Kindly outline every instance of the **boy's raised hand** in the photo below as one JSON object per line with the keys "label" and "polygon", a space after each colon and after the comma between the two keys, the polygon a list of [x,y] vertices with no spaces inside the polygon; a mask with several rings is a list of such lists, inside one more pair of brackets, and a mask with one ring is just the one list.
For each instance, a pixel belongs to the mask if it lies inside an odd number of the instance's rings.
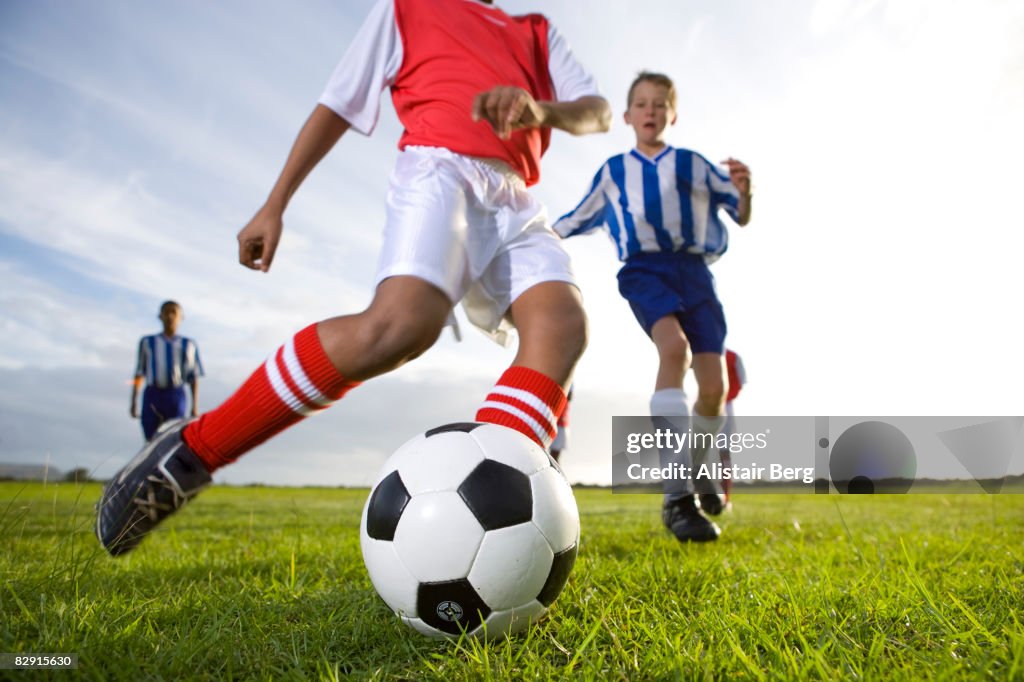
{"label": "boy's raised hand", "polygon": [[731,157],[722,162],[720,162],[728,168],[730,179],[741,195],[746,196],[750,195],[751,191],[751,173],[749,167],[737,159]]}
{"label": "boy's raised hand", "polygon": [[474,121],[485,120],[490,124],[496,135],[503,139],[507,139],[513,130],[525,128],[535,128],[544,125],[545,109],[525,90],[515,86],[499,86],[480,93],[474,99],[472,109],[472,117]]}
{"label": "boy's raised hand", "polygon": [[251,269],[267,272],[271,266],[283,229],[282,213],[264,206],[238,234],[239,254],[239,262],[244,266]]}

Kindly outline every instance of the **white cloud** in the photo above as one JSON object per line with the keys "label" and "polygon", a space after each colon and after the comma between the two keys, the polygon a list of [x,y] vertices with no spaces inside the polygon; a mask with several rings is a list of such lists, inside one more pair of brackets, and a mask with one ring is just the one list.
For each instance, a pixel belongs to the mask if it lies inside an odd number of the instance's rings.
{"label": "white cloud", "polygon": [[[25,272],[17,265],[0,261],[0,279],[5,284],[0,290],[0,335],[4,340],[0,350],[0,367],[9,369],[71,367],[104,367],[114,358],[129,336],[129,325],[118,315],[97,309],[88,298],[55,288],[45,281]],[[131,359],[125,361],[124,376],[129,377]]]}

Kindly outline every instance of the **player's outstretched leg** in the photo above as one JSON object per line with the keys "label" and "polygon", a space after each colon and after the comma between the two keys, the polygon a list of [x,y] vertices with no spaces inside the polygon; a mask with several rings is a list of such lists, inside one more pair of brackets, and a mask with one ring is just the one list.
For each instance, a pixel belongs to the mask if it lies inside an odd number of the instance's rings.
{"label": "player's outstretched leg", "polygon": [[102,545],[114,556],[130,551],[164,518],[183,506],[211,482],[211,477],[205,466],[185,444],[181,435],[187,424],[186,420],[166,423],[131,462],[106,484],[97,507],[96,533]]}
{"label": "player's outstretched leg", "polygon": [[[114,556],[132,550],[146,534],[210,482],[210,474],[305,417],[323,411],[361,381],[386,372],[421,354],[436,341],[452,306],[440,290],[420,279],[402,276],[382,281],[368,310],[356,315],[334,318],[307,327],[281,347],[222,405],[192,422],[158,435],[112,480],[97,506],[97,534],[104,547]],[[147,491],[149,485],[156,486],[152,495]]]}
{"label": "player's outstretched leg", "polygon": [[[654,393],[649,404],[654,427],[672,429],[679,433],[685,433],[697,417],[691,418],[687,397],[682,388],[684,376],[693,359],[690,344],[675,313],[660,318],[651,328],[651,337],[658,349],[659,367]],[[706,542],[716,540],[720,534],[718,526],[705,516],[698,501],[693,482],[688,479],[670,479],[665,481],[662,511],[662,523],[680,542]],[[683,446],[678,453],[668,448],[659,453],[661,465],[666,466],[674,463],[696,472],[699,465],[693,448]]]}
{"label": "player's outstretched leg", "polygon": [[557,422],[567,402],[566,391],[571,381],[572,372],[586,345],[586,319],[577,289],[568,283],[556,281],[541,283],[530,288],[512,303],[510,314],[519,334],[519,348],[512,365],[501,377],[476,415],[476,420],[503,425],[519,431],[536,442],[545,450],[549,448],[557,432]]}

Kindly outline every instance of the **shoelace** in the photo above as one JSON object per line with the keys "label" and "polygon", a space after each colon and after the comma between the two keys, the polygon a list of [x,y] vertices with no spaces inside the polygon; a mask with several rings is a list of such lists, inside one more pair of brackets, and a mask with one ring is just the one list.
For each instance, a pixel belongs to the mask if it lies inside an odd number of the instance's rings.
{"label": "shoelace", "polygon": [[[136,497],[133,501],[150,520],[155,522],[159,520],[159,511],[169,512],[180,508],[186,500],[185,496],[180,495],[175,487],[170,485],[163,477],[153,474],[146,477],[145,498]],[[169,490],[172,495],[170,504],[158,501],[156,497],[160,487]]]}

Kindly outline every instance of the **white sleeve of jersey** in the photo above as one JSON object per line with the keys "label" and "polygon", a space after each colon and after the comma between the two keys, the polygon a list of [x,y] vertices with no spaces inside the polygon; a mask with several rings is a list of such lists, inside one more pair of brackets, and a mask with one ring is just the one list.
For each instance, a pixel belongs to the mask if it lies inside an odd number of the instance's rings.
{"label": "white sleeve of jersey", "polygon": [[713,210],[722,209],[737,223],[739,218],[738,214],[739,192],[731,180],[729,175],[725,173],[718,167],[703,156],[698,155],[706,168],[707,186],[710,191]]}
{"label": "white sleeve of jersey", "polygon": [[713,193],[732,196],[738,198],[739,192],[728,175],[726,175],[713,164],[705,159],[708,170],[708,180],[709,186]]}
{"label": "white sleeve of jersey", "polygon": [[319,101],[346,120],[354,130],[365,135],[371,134],[379,117],[381,92],[393,83],[401,66],[403,55],[402,43],[395,19],[394,0],[378,0],[331,76]]}
{"label": "white sleeve of jersey", "polygon": [[552,227],[557,234],[564,238],[587,232],[601,226],[605,223],[605,210],[608,202],[604,189],[605,183],[610,179],[607,162],[599,169],[592,182],[590,189],[575,209],[564,215],[555,222]]}
{"label": "white sleeve of jersey", "polygon": [[572,101],[585,96],[602,96],[596,81],[576,59],[566,40],[553,25],[549,23],[548,34],[548,67],[550,76],[555,89],[556,101]]}

